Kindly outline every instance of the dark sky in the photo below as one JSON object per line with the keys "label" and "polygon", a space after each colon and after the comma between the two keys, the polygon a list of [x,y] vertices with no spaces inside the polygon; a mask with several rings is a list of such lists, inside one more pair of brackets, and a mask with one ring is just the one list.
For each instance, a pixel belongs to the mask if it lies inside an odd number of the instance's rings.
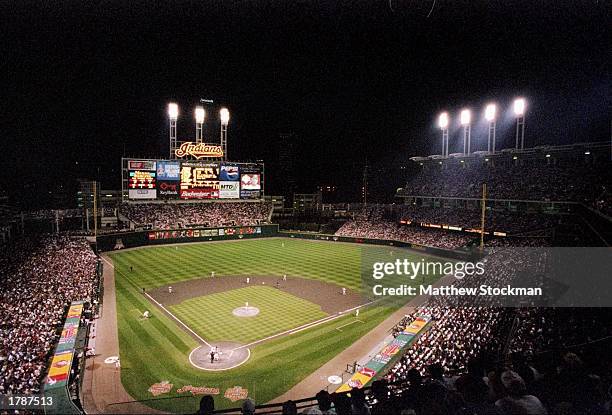
{"label": "dark sky", "polygon": [[[522,95],[529,100],[526,135],[528,145],[608,140],[612,99],[612,6],[610,1],[520,0],[439,0],[435,2],[418,0],[260,1],[54,1],[32,2],[21,0],[0,2],[1,53],[0,66],[3,174],[0,178],[0,187],[18,192],[23,186],[52,187],[80,176],[99,177],[106,187],[119,187],[120,156],[164,157],[168,154],[166,103],[175,99],[182,107],[178,138],[193,137],[193,109],[200,96],[230,108],[229,153],[234,160],[264,159],[274,172],[278,149],[276,139],[280,131],[293,131],[299,135],[297,172],[299,188],[308,192],[313,185],[331,182],[340,185],[359,180],[365,157],[373,164],[399,163],[411,156],[439,153],[439,133],[435,128],[436,115],[443,109],[449,110],[455,124],[460,108],[471,105],[479,118],[485,103],[494,99],[507,110],[515,96]],[[514,131],[511,118],[499,122],[498,135],[510,143]],[[209,118],[208,131],[216,141],[218,125]],[[479,146],[484,135],[475,124],[473,140]],[[458,139],[458,128],[451,128],[451,148]],[[271,187],[283,178],[267,176]]]}

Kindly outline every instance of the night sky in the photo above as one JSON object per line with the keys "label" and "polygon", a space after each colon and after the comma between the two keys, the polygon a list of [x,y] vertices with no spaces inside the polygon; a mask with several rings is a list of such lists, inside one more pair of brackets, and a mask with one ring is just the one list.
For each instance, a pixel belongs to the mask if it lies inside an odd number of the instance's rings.
{"label": "night sky", "polygon": [[[174,100],[180,104],[179,140],[194,137],[193,110],[200,97],[215,100],[204,134],[218,141],[218,107],[230,108],[229,153],[233,160],[265,160],[268,172],[277,171],[278,132],[292,131],[297,134],[295,171],[299,190],[308,191],[323,183],[354,189],[360,182],[365,157],[376,168],[404,163],[410,156],[440,153],[440,137],[435,118],[442,109],[451,114],[451,152],[459,149],[458,113],[465,105],[474,109],[477,120],[473,128],[473,147],[486,146],[486,130],[480,118],[485,104],[494,99],[506,111],[518,94],[527,97],[526,144],[531,145],[609,140],[612,99],[612,5],[611,1],[463,0],[320,1],[302,0],[260,1],[54,1],[32,2],[21,0],[0,2],[1,53],[0,66],[3,173],[0,186],[16,198],[70,184],[78,177],[98,178],[105,188],[120,188],[120,156],[168,157],[167,102]],[[502,113],[497,136],[510,147],[513,137],[513,119]],[[268,189],[273,192],[283,178],[267,175]],[[394,175],[388,182],[401,184],[402,178]]]}

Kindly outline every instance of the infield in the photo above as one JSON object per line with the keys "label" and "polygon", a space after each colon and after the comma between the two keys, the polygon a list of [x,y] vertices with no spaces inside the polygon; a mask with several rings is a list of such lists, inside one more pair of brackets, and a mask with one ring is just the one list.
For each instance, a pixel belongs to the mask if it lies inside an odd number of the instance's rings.
{"label": "infield", "polygon": [[[285,331],[322,318],[328,316],[315,304],[268,286],[252,286],[185,300],[180,304],[169,307],[173,314],[208,341],[233,341],[245,344]],[[233,310],[247,302],[260,309],[259,314],[247,320],[234,315]]]}

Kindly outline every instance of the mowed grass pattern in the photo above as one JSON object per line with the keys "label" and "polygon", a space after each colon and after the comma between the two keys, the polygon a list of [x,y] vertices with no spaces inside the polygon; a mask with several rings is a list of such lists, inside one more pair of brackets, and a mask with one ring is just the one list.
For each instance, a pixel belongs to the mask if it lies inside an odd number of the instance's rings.
{"label": "mowed grass pattern", "polygon": [[[172,319],[158,310],[140,291],[142,287],[150,289],[190,279],[208,277],[213,270],[218,275],[288,275],[322,280],[352,289],[361,289],[361,264],[374,261],[389,260],[400,254],[419,259],[423,254],[390,247],[315,241],[284,238],[264,239],[164,246],[107,253],[114,262],[122,385],[136,400],[147,400],[153,398],[148,388],[155,383],[166,380],[175,385],[170,393],[162,396],[177,398],[146,401],[149,406],[173,413],[196,413],[200,397],[177,394],[176,389],[185,385],[217,387],[222,393],[214,398],[216,408],[240,407],[241,402],[232,402],[222,396],[225,389],[238,385],[249,389],[249,395],[259,403],[267,402],[285,392],[361,337],[365,336],[398,308],[397,304],[380,304],[364,308],[358,317],[363,323],[345,325],[355,320],[354,315],[348,315],[289,336],[283,336],[251,347],[251,357],[244,365],[226,372],[206,372],[193,367],[188,360],[189,353],[200,344]],[[152,318],[143,321],[138,319],[143,310],[153,310]],[[134,412],[127,403],[114,409],[126,413]],[[433,282],[437,277],[428,277],[425,282]],[[418,283],[407,279],[407,283]]]}
{"label": "mowed grass pattern", "polygon": [[[244,344],[282,332],[322,318],[327,315],[315,304],[268,286],[252,286],[190,299],[170,307],[171,312],[202,337],[208,341],[234,341]],[[248,300],[249,306],[256,306],[260,311],[258,315],[251,317],[237,317],[232,313],[235,308],[243,306]]]}
{"label": "mowed grass pattern", "polygon": [[[360,289],[360,274],[361,246],[350,244],[319,242],[285,238],[270,238],[265,239],[179,245],[175,246],[153,247],[117,253],[110,253],[117,268],[139,286],[148,289],[169,285],[177,282],[195,278],[209,277],[213,271],[217,276],[236,275],[296,276],[321,280],[354,289]],[[388,253],[389,247],[371,247]],[[128,270],[133,265],[133,271]]]}

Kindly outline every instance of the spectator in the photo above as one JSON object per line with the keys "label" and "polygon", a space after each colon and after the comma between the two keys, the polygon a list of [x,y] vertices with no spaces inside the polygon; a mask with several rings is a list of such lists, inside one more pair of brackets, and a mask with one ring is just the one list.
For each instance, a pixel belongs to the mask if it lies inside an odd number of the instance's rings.
{"label": "spectator", "polygon": [[500,408],[503,414],[514,415],[544,415],[548,413],[538,398],[532,395],[526,394],[526,387],[524,381],[516,372],[510,371],[505,371],[501,376],[502,383],[507,392],[507,396],[496,401],[495,405]]}
{"label": "spectator", "polygon": [[200,406],[197,415],[209,415],[213,413],[214,411],[214,400],[212,396],[210,395],[205,395],[201,398],[200,402]]}

